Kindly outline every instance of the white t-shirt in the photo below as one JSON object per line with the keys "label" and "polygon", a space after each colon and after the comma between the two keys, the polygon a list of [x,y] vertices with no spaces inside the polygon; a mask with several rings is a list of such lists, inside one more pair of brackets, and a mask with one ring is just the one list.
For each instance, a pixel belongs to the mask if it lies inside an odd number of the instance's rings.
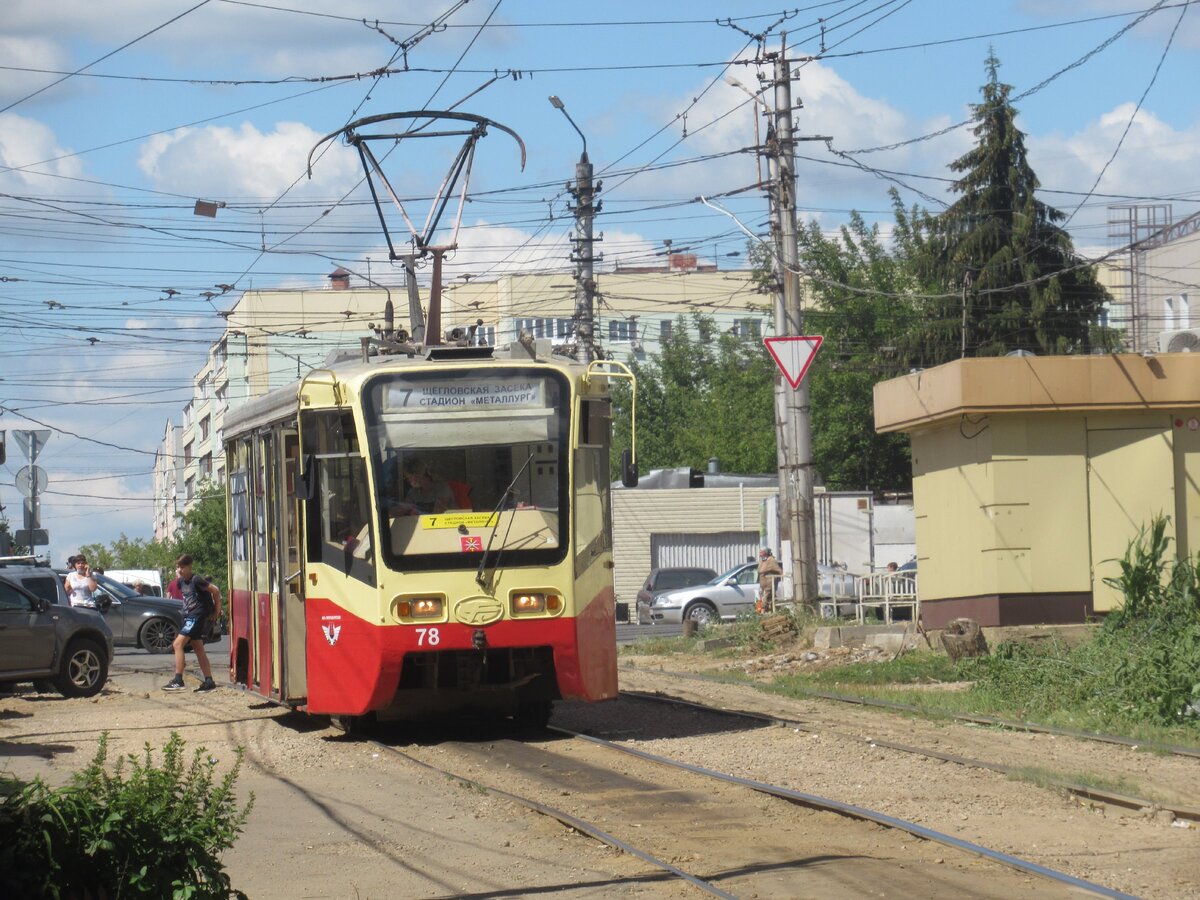
{"label": "white t-shirt", "polygon": [[76,571],[67,572],[66,579],[70,588],[70,602],[72,606],[95,608],[95,604],[89,583],[89,576],[82,575]]}

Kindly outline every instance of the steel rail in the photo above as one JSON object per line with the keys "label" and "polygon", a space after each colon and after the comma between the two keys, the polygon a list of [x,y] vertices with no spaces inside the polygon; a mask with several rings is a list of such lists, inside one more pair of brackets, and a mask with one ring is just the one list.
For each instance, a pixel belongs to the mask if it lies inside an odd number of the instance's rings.
{"label": "steel rail", "polygon": [[377,749],[388,752],[416,765],[465,785],[514,802],[528,809],[556,820],[609,846],[634,856],[675,876],[710,895],[731,900],[738,900],[737,896],[727,893],[716,886],[633,846],[594,825],[567,812],[466,777],[423,761],[384,743],[369,739],[365,741]]}
{"label": "steel rail", "polygon": [[1101,896],[1134,900],[1133,896],[1071,875],[940,832],[912,822],[862,807],[725,773],[661,756],[555,726],[548,726],[548,730],[563,734],[648,761],[746,788],[811,808],[835,813],[906,832],[915,836],[982,857],[1025,873],[1035,875]]}
{"label": "steel rail", "polygon": [[[567,812],[466,777],[428,763],[389,745],[373,739],[364,739],[371,747],[403,759],[419,767],[451,779],[459,783],[511,801],[530,810],[554,819],[609,846],[636,857],[688,883],[706,893],[724,900],[739,900],[736,896],[723,891],[716,886],[629,844],[594,825]],[[220,685],[286,710],[294,708],[273,698],[263,696],[239,684]],[[142,669],[126,669],[118,674],[162,674]]]}
{"label": "steel rail", "polygon": [[[814,734],[829,734],[855,741],[863,740],[869,745],[948,762],[967,767],[989,770],[1011,777],[1020,778],[1022,768],[874,738],[863,738],[833,729],[816,728],[799,721],[757,712],[723,709],[684,699],[635,691],[622,691],[624,695],[641,700],[681,706],[709,713],[750,719]],[[1063,779],[1049,778],[1041,782],[1088,800],[1138,811],[1158,809],[1170,812],[1177,818],[1200,822],[1200,807],[1185,805],[1167,805],[1149,799],[1107,790]]]}
{"label": "steel rail", "polygon": [[[1098,732],[1080,731],[1033,723],[1002,719],[997,717],[947,713],[892,701],[846,695],[829,692],[803,690],[798,693],[800,698],[813,698],[909,713],[917,713],[927,717],[998,727],[1016,731],[1048,734],[1117,745],[1200,759],[1200,747],[1145,741]],[[638,669],[625,665],[631,671],[664,675],[675,678],[741,686],[746,685],[745,681],[733,680],[693,673],[676,672],[663,669]]]}

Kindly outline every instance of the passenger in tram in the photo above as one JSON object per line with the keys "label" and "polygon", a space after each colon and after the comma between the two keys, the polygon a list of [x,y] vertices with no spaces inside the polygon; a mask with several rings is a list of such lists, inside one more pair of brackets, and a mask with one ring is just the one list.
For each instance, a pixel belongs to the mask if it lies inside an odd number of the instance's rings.
{"label": "passenger in tram", "polygon": [[400,513],[410,515],[420,513],[441,513],[456,506],[455,494],[448,485],[435,477],[428,464],[420,458],[414,457],[405,461],[403,470],[408,489],[401,507],[407,510]]}

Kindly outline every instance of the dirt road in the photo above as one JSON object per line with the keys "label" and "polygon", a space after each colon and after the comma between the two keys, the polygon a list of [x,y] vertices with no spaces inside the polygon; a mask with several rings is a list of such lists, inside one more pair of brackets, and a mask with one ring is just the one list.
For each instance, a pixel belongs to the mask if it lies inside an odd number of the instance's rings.
{"label": "dirt road", "polygon": [[[257,797],[246,832],[226,858],[233,884],[253,898],[378,898],[559,894],[570,897],[684,897],[693,889],[663,881],[657,870],[509,802],[432,774],[327,727],[325,721],[289,714],[228,688],[212,694],[163,694],[158,674],[117,674],[104,694],[90,701],[29,694],[0,697],[0,755],[9,773],[61,783],[91,758],[100,732],[110,732],[110,754],[140,752],[144,744],[161,747],[172,729],[225,764],[239,745],[247,749],[240,789]],[[624,700],[595,707],[562,707],[554,719],[571,728],[606,730],[652,752],[703,761],[713,768],[874,808],[1128,892],[1149,897],[1200,897],[1200,830],[1176,827],[1161,817],[1088,810],[1053,791],[983,772],[881,751],[862,738],[802,735],[780,728],[732,730],[727,735],[666,733],[650,704]],[[910,742],[937,739],[942,750],[978,754],[988,748],[1017,760],[1026,751],[1044,767],[1128,772],[1148,785],[1172,785],[1179,796],[1195,795],[1200,763],[1075,742],[911,722],[883,713],[783,701],[747,686],[679,684],[645,670],[621,671],[625,689],[670,691],[741,708],[762,707],[814,722],[905,736]]]}

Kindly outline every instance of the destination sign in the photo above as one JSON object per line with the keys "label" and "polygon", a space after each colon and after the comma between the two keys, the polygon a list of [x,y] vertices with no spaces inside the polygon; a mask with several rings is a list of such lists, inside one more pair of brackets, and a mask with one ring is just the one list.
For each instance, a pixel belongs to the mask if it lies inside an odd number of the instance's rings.
{"label": "destination sign", "polygon": [[541,379],[532,378],[507,381],[458,380],[408,382],[388,385],[384,407],[389,411],[416,411],[427,412],[508,409],[536,409],[545,407],[545,382]]}
{"label": "destination sign", "polygon": [[455,513],[429,514],[421,516],[421,526],[425,529],[442,529],[457,528],[461,525],[469,528],[494,527],[498,521],[498,515],[490,512],[458,512]]}

